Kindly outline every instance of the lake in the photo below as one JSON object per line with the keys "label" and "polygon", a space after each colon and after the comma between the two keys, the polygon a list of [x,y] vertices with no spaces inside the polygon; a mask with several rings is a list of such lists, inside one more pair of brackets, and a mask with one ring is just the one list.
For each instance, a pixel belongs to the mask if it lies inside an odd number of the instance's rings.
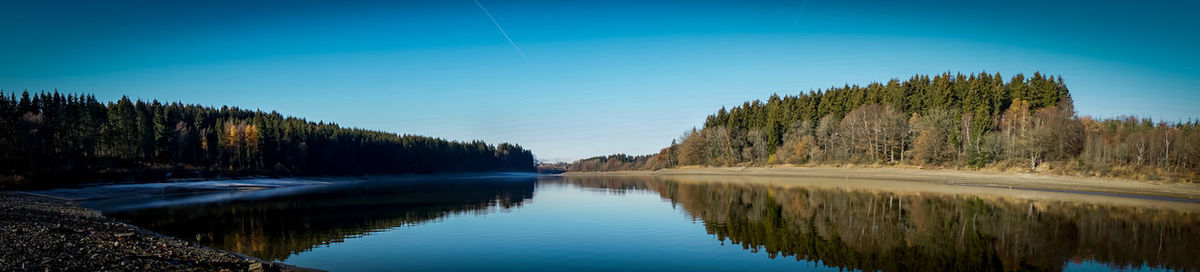
{"label": "lake", "polygon": [[915,191],[906,185],[845,187],[834,183],[783,182],[771,179],[746,181],[731,177],[460,175],[456,176],[385,177],[236,190],[168,190],[176,193],[133,198],[110,197],[81,203],[138,226],[203,245],[294,265],[336,271],[498,271],[557,270],[592,271],[630,270],[653,271],[700,270],[707,271],[860,270],[869,271],[1011,271],[1200,270],[1200,218],[1194,203],[1153,200],[1127,201],[1108,196],[1087,196],[1079,201],[1062,192],[958,193]]}

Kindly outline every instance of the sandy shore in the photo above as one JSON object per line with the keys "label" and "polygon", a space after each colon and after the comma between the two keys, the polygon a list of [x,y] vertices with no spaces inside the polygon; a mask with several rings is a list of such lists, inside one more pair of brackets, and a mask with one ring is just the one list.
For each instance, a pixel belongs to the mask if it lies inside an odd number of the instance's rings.
{"label": "sandy shore", "polygon": [[952,170],[933,170],[889,168],[783,167],[726,167],[722,168],[688,168],[651,171],[589,172],[574,172],[564,174],[568,176],[603,176],[624,175],[676,177],[697,180],[731,180],[779,184],[800,184],[818,186],[846,186],[868,188],[912,189],[964,193],[1021,190],[1025,194],[1036,192],[1101,196],[1113,198],[1127,198],[1163,201],[1196,205],[1200,202],[1200,184],[1160,183],[1104,178],[1064,177],[1027,174],[999,174]]}
{"label": "sandy shore", "polygon": [[67,200],[8,192],[0,192],[0,270],[5,271],[227,271],[284,271],[304,269],[263,261],[250,257],[200,246],[174,238],[164,236],[102,216],[99,212],[80,207]]}

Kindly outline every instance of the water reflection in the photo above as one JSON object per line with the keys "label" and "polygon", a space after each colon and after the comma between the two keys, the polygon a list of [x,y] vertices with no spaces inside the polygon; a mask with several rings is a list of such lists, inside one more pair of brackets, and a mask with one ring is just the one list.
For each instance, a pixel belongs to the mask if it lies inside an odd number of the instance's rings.
{"label": "water reflection", "polygon": [[[1100,264],[1109,268],[1164,268],[1195,271],[1200,268],[1200,218],[1196,209],[1107,203],[1112,201],[1051,200],[1008,196],[935,193],[925,190],[898,190],[875,185],[853,188],[796,183],[770,184],[725,178],[655,177],[587,177],[571,176],[516,179],[386,180],[331,185],[246,198],[233,197],[214,202],[173,201],[180,205],[118,205],[137,209],[114,209],[105,213],[161,233],[265,259],[282,260],[301,255],[317,246],[334,244],[382,230],[405,232],[414,229],[395,227],[430,222],[456,214],[512,210],[512,216],[453,221],[483,228],[456,228],[485,232],[489,240],[463,244],[463,232],[432,232],[417,245],[386,239],[383,246],[348,249],[351,255],[402,255],[412,259],[369,258],[378,268],[424,260],[431,271],[451,267],[484,270],[504,260],[543,269],[579,269],[619,261],[616,267],[651,270],[672,270],[724,256],[737,257],[718,244],[741,246],[737,253],[755,252],[765,257],[743,256],[705,263],[713,270],[778,269],[778,263],[756,263],[745,259],[782,261],[801,267],[825,266],[868,271],[1059,271],[1073,264]],[[477,251],[480,258],[496,255],[492,262],[466,268],[441,257],[463,254],[473,247],[488,248],[510,244],[503,252]],[[685,250],[657,253],[654,262],[634,262],[646,248],[663,248],[667,245],[687,245]],[[656,193],[664,202],[637,202],[635,209],[613,207],[631,202],[617,196],[633,192],[654,201]],[[603,223],[580,227],[572,224],[601,218]],[[662,238],[663,233],[693,233],[671,239]],[[528,205],[538,190],[541,205]],[[621,240],[648,231],[662,233]],[[447,247],[433,247],[428,243],[445,243]],[[599,254],[628,254],[590,258]],[[547,250],[568,251],[548,255]],[[588,237],[607,237],[602,242]]]}
{"label": "water reflection", "polygon": [[106,215],[127,220],[136,225],[172,236],[195,241],[203,245],[237,252],[269,260],[281,260],[293,254],[309,250],[317,246],[335,243],[375,231],[434,220],[450,214],[469,212],[484,213],[492,209],[508,209],[517,207],[533,196],[535,183],[533,178],[518,180],[491,180],[473,179],[451,180],[382,180],[334,185],[264,198],[256,197],[209,203],[114,211],[106,211]]}
{"label": "water reflection", "polygon": [[1200,246],[1200,218],[1193,212],[1055,201],[1041,201],[941,194],[778,186],[750,183],[697,182],[683,178],[633,177],[568,177],[560,181],[593,188],[652,190],[682,207],[688,214],[702,221],[708,233],[750,251],[767,253],[770,258],[791,257],[800,260],[817,261],[836,267],[869,271],[1061,271],[1067,263],[1079,263],[1085,260],[1101,262],[1111,268],[1132,268],[1153,267],[1192,271],[1200,269],[1200,259],[1196,255]]}

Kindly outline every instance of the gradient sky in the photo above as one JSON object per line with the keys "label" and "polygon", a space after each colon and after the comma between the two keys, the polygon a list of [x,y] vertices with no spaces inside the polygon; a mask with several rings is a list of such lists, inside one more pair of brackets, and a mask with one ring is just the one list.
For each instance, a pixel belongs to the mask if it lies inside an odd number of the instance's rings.
{"label": "gradient sky", "polygon": [[4,1],[0,2],[0,90],[53,90],[94,93],[104,101],[128,97],[260,109],[355,127],[453,139],[515,142],[533,150],[540,160],[560,161],[613,153],[645,154],[657,151],[720,107],[780,94],[944,72],[999,72],[1004,76],[1039,71],[1064,77],[1080,113],[1101,116],[1136,115],[1177,122],[1200,117],[1200,6],[1200,1],[1074,1],[1047,3],[1040,1],[620,1],[540,1],[452,0],[419,2],[307,1]]}

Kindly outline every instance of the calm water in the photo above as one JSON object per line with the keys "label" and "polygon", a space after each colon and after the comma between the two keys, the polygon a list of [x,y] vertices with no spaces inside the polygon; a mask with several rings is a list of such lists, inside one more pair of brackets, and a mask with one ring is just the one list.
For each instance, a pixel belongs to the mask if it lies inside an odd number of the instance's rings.
{"label": "calm water", "polygon": [[268,189],[251,192],[212,192],[130,199],[114,199],[83,203],[139,226],[204,245],[300,266],[339,271],[447,270],[577,270],[590,271],[635,270],[669,271],[840,270],[925,271],[954,270],[1050,270],[1085,271],[1119,269],[1158,270],[1166,269],[1197,270],[1200,264],[1200,220],[1194,212],[1152,208],[914,193],[684,180],[680,178],[638,177],[546,177],[496,176],[484,178],[377,179]]}

